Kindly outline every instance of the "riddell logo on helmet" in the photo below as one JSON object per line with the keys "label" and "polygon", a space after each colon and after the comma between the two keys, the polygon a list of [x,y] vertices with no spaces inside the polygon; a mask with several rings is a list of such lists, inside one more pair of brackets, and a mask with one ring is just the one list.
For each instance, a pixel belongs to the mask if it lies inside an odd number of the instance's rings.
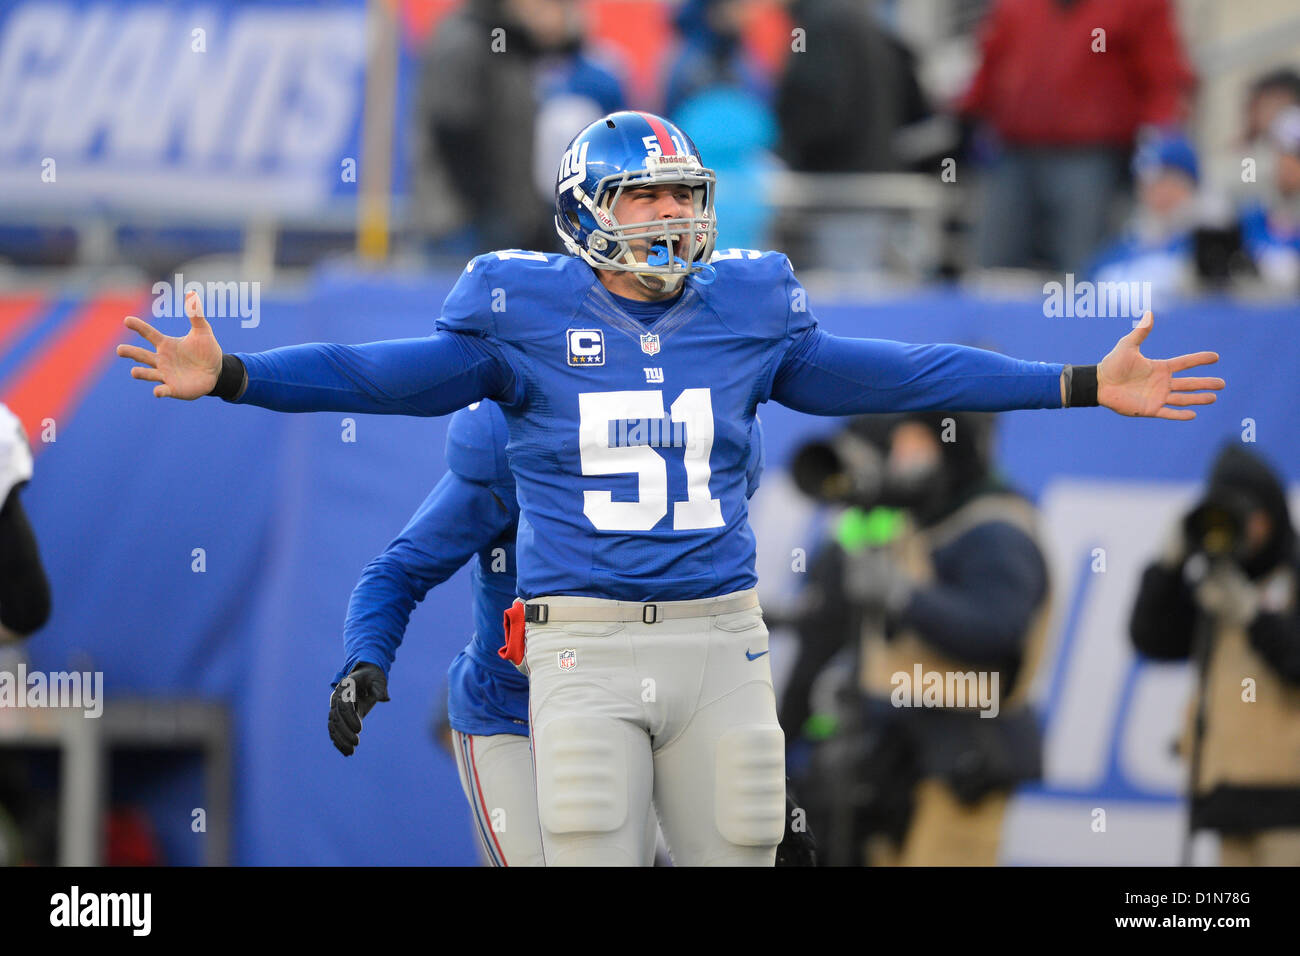
{"label": "riddell logo on helmet", "polygon": [[649,155],[646,159],[646,169],[653,171],[667,166],[676,167],[699,168],[700,164],[697,158],[689,154],[680,153],[665,155]]}

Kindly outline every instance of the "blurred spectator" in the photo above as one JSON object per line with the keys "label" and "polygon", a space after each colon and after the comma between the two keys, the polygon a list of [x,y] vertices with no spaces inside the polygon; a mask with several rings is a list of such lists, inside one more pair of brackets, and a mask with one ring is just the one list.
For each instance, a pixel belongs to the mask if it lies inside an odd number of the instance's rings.
{"label": "blurred spectator", "polygon": [[790,13],[794,26],[804,31],[805,50],[792,52],[778,86],[777,110],[781,131],[781,153],[793,170],[809,172],[859,172],[899,170],[905,164],[897,153],[895,140],[900,128],[927,118],[929,111],[916,78],[915,58],[909,49],[875,20],[872,4],[849,0],[792,0]]}
{"label": "blurred spectator", "polygon": [[582,126],[623,104],[619,78],[584,49],[579,7],[574,0],[468,0],[436,30],[421,67],[415,101],[415,179],[413,221],[421,235],[433,240],[435,250],[461,256],[499,248],[553,249],[558,244],[552,223],[554,176],[565,145]]}
{"label": "blurred spectator", "polygon": [[1250,86],[1246,108],[1246,126],[1242,138],[1246,144],[1255,143],[1268,137],[1273,123],[1278,114],[1288,107],[1300,106],[1300,73],[1290,68],[1281,68],[1258,77]]}
{"label": "blurred spectator", "polygon": [[1091,280],[1101,282],[1150,282],[1152,297],[1188,290],[1195,282],[1195,253],[1193,235],[1200,216],[1197,196],[1199,169],[1196,153],[1190,142],[1182,136],[1160,136],[1141,146],[1134,157],[1133,170],[1138,188],[1138,205],[1124,235],[1099,252],[1089,272]]}
{"label": "blurred spectator", "polygon": [[[994,865],[997,861],[1006,806],[1015,785],[1041,776],[1041,729],[1026,696],[1044,643],[1049,590],[1046,564],[1038,539],[1036,509],[992,472],[990,416],[940,412],[907,414],[892,421],[884,465],[874,463],[859,428],[826,449],[811,445],[796,457],[796,479],[804,490],[857,489],[862,504],[879,503],[872,513],[850,508],[837,529],[838,556],[821,567],[841,567],[839,582],[820,572],[815,585],[824,592],[809,603],[810,621],[841,622],[848,607],[861,635],[854,683],[862,702],[859,717],[841,721],[849,733],[825,751],[836,759],[815,761],[814,777],[804,787],[861,795],[851,814],[858,822],[850,834],[833,822],[825,828],[828,840],[866,846],[869,863],[913,865]],[[902,511],[893,530],[883,535],[882,507]],[[801,712],[800,701],[787,696],[781,718]],[[793,685],[788,694],[804,694],[808,681]],[[831,811],[832,822],[848,815]]]}
{"label": "blurred spectator", "polygon": [[[792,170],[805,173],[863,173],[904,171],[916,157],[913,150],[905,149],[906,131],[929,118],[929,110],[917,80],[915,58],[909,49],[878,19],[879,5],[859,0],[791,0],[790,17],[804,44],[789,55],[777,91],[776,108],[780,129],[780,154]],[[797,261],[805,260],[819,268],[853,273],[878,266],[889,254],[898,226],[887,214],[856,209],[819,209],[804,249],[798,239],[782,243]]]}
{"label": "blurred spectator", "polygon": [[1030,267],[1042,264],[1055,271],[1078,271],[1105,237],[1110,206],[1121,188],[1124,164],[1140,127],[1180,122],[1194,78],[1185,58],[1168,0],[998,0],[983,28],[981,63],[958,109],[987,122],[999,139],[1000,152],[987,174],[976,238],[978,264],[987,267]]}
{"label": "blurred spectator", "polygon": [[1272,167],[1271,199],[1267,203],[1257,201],[1247,206],[1240,219],[1243,243],[1258,268],[1261,277],[1267,284],[1290,293],[1300,289],[1300,107],[1291,106],[1276,115],[1270,128],[1270,139],[1275,151]]}
{"label": "blurred spectator", "polygon": [[1159,660],[1193,660],[1197,667],[1195,694],[1179,749],[1190,764],[1190,830],[1210,829],[1220,832],[1223,865],[1300,865],[1300,604],[1297,600],[1300,558],[1282,484],[1265,461],[1235,443],[1226,447],[1215,461],[1205,498],[1174,527],[1161,557],[1145,569],[1131,617],[1130,634],[1137,651]]}
{"label": "blurred spectator", "polygon": [[749,94],[762,103],[771,97],[771,86],[767,77],[742,46],[742,34],[754,0],[683,0],[674,16],[674,25],[681,37],[680,49],[668,71],[664,99],[664,114],[678,123],[678,109],[697,93],[721,87],[733,88]]}
{"label": "blurred spectator", "polygon": [[715,206],[718,229],[717,248],[766,248],[771,208],[766,196],[765,174],[778,165],[771,151],[776,141],[776,125],[770,110],[753,95],[738,88],[721,86],[698,92],[683,103],[672,118],[690,134],[706,164],[716,172],[718,179]]}
{"label": "blurred spectator", "polygon": [[[548,208],[548,214],[553,214],[556,174],[563,153],[576,133],[600,117],[627,108],[621,69],[607,55],[584,46],[581,22],[572,20],[567,40],[557,49],[541,57],[537,69],[538,92],[535,143],[535,181],[539,192]],[[548,244],[557,241],[548,215]],[[545,3],[562,4],[570,0],[540,0]]]}
{"label": "blurred spectator", "polygon": [[776,120],[768,104],[771,91],[765,77],[741,47],[741,34],[752,0],[685,0],[673,20],[682,37],[682,48],[669,71],[666,95],[666,113],[691,135],[707,165],[717,173],[716,213],[719,231],[717,248],[765,248],[771,210],[766,198],[765,174],[777,166],[771,151],[776,143]]}
{"label": "blurred spectator", "polygon": [[0,404],[0,644],[26,637],[45,625],[50,613],[50,589],[41,561],[36,540],[19,497],[20,488],[32,477],[32,456],[22,424],[5,405]]}

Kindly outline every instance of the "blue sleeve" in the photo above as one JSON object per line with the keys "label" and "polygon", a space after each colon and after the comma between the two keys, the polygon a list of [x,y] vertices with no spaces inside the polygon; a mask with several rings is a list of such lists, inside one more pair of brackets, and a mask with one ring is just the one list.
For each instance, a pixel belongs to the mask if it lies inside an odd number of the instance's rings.
{"label": "blue sleeve", "polygon": [[1003,522],[988,522],[973,528],[936,554],[936,566],[942,565],[942,580],[916,590],[900,618],[900,624],[914,628],[926,642],[955,658],[979,665],[997,663],[1020,654],[1030,619],[1046,594],[1047,582],[1044,560],[1038,546],[1021,530]]}
{"label": "blue sleeve", "polygon": [[506,532],[515,519],[488,487],[447,472],[396,539],[366,566],[350,598],[344,632],[346,662],[335,678],[336,684],[360,661],[375,663],[388,674],[414,608],[432,588],[447,580],[473,556]]}
{"label": "blue sleeve", "polygon": [[886,340],[842,338],[831,335],[812,324],[795,335],[775,371],[770,390],[771,399],[798,411],[821,415],[841,415],[918,410],[991,411],[1061,407],[1059,378],[1064,367],[1060,364],[1022,361],[988,351],[951,344],[911,345]]}
{"label": "blue sleeve", "polygon": [[246,389],[235,401],[284,412],[334,411],[425,416],[443,415],[486,397],[514,405],[521,395],[521,383],[499,345],[483,335],[440,330],[427,338],[394,340],[361,345],[307,344],[250,354],[236,353],[245,365],[248,377]]}

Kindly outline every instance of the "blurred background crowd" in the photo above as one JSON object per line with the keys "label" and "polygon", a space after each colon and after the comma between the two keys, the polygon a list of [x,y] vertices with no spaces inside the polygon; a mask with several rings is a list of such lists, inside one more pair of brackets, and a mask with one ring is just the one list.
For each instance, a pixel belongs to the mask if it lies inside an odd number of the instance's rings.
{"label": "blurred background crowd", "polygon": [[[1160,293],[1190,292],[1209,284],[1290,295],[1300,282],[1300,83],[1293,9],[1282,0],[1237,9],[1216,0],[909,0],[410,0],[371,9],[368,47],[336,43],[332,55],[367,70],[365,96],[352,115],[305,115],[304,146],[296,153],[273,146],[274,129],[243,129],[228,155],[217,143],[199,150],[192,179],[164,196],[151,161],[175,177],[186,169],[182,96],[156,103],[167,115],[147,137],[126,129],[148,103],[149,70],[124,61],[150,35],[128,36],[90,83],[122,86],[114,105],[92,101],[69,133],[41,131],[41,108],[64,105],[23,58],[40,52],[40,3],[22,4],[7,18],[10,160],[66,146],[77,199],[52,204],[32,182],[8,184],[0,214],[0,261],[24,267],[139,270],[156,275],[204,255],[225,254],[263,275],[346,253],[357,245],[357,215],[386,238],[361,250],[424,256],[444,265],[489,248],[559,249],[550,221],[556,161],[573,132],[603,113],[626,107],[662,112],[693,134],[707,162],[719,172],[720,247],[786,249],[802,274],[825,271],[856,287],[970,277],[992,270],[1034,270],[1100,279],[1150,281]],[[257,180],[274,172],[337,173],[333,149],[354,168],[341,187],[269,189],[254,207],[200,185],[219,162]],[[249,127],[277,120],[270,98],[320,95],[327,88],[289,83],[242,91],[223,79],[225,98],[198,105],[202,118],[227,127],[241,95],[252,96]],[[382,210],[355,202],[359,178],[380,189]]]}
{"label": "blurred background crowd", "polygon": [[[436,590],[415,616],[381,726],[347,767],[328,746],[322,716],[351,584],[442,473],[443,421],[363,421],[342,443],[333,417],[252,415],[202,402],[184,415],[156,406],[109,361],[128,309],[165,325],[187,282],[239,287],[213,319],[228,350],[424,335],[464,261],[492,248],[562,250],[551,223],[556,165],[576,130],[623,107],[663,113],[687,131],[718,178],[719,246],[787,252],[824,326],[839,334],[976,344],[1047,361],[1095,362],[1147,307],[1158,319],[1149,354],[1218,349],[1229,391],[1192,426],[1117,422],[1099,413],[911,416],[820,422],[764,407],[769,469],[751,507],[791,777],[829,864],[1300,862],[1300,572],[1287,489],[1300,479],[1294,399],[1300,308],[1300,11],[1291,0],[353,0],[314,5],[277,0],[162,5],[143,0],[23,0],[0,9],[0,336],[1,486],[0,666],[102,669],[111,701],[97,737],[0,706],[0,862],[472,863],[476,857],[437,705],[447,662],[471,627],[465,575]],[[894,675],[996,674],[998,709],[899,706]],[[1129,315],[1049,310],[1048,288],[1092,282],[1146,289]]]}

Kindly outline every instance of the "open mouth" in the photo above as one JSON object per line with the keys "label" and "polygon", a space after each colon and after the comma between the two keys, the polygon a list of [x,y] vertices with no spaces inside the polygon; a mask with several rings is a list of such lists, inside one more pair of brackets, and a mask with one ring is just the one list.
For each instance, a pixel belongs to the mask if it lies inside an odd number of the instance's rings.
{"label": "open mouth", "polygon": [[668,251],[674,256],[682,258],[686,258],[688,253],[691,249],[691,241],[690,236],[686,233],[673,233],[668,236]]}

